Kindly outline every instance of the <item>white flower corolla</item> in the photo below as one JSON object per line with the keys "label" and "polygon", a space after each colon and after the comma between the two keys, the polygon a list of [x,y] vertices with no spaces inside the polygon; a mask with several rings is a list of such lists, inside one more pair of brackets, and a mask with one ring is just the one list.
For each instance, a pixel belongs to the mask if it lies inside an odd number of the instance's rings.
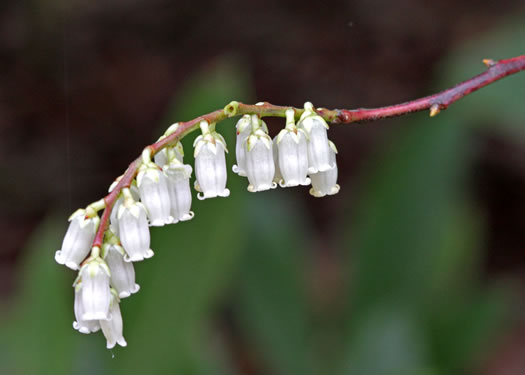
{"label": "white flower corolla", "polygon": [[112,349],[117,344],[123,347],[127,346],[127,343],[123,336],[123,322],[121,313],[119,305],[119,300],[115,292],[112,291],[109,312],[109,319],[105,320],[100,320],[100,325],[107,342],[107,348]]}
{"label": "white flower corolla", "polygon": [[134,200],[129,189],[123,189],[124,201],[120,206],[118,212],[119,233],[122,246],[126,252],[125,261],[141,261],[154,255],[153,251],[150,248],[150,236],[146,214],[146,209],[142,204]]}
{"label": "white flower corolla", "polygon": [[82,286],[82,282],[78,281],[74,286],[75,293],[74,302],[74,311],[76,320],[73,323],[73,328],[84,334],[88,334],[100,330],[100,325],[98,320],[85,320],[82,318],[85,311],[82,300],[82,295],[81,290]]}
{"label": "white flower corolla", "polygon": [[150,226],[162,226],[171,222],[170,213],[170,197],[168,191],[167,180],[161,169],[155,163],[149,162],[141,164],[137,178],[137,183],[140,193],[141,201],[144,205],[147,211]]}
{"label": "white flower corolla", "polygon": [[327,131],[328,125],[324,119],[315,112],[312,103],[306,102],[304,106],[305,110],[301,116],[300,120],[297,126],[303,129],[307,132],[309,140],[307,145],[308,153],[309,167],[308,172],[311,173],[323,172],[333,168],[334,165],[330,163],[330,147],[328,143]]}
{"label": "white flower corolla", "polygon": [[217,197],[225,197],[229,196],[230,192],[226,187],[227,177],[225,154],[227,150],[223,139],[214,132],[210,132],[208,123],[205,121],[201,121],[200,126],[203,134],[196,138],[194,145],[195,149],[194,153],[195,157],[195,171],[196,177],[195,188],[200,192],[197,196],[200,200]]}
{"label": "white flower corolla", "polygon": [[[171,153],[173,153],[173,156],[182,163],[184,154],[183,147],[180,141],[174,146],[170,146],[166,147],[160,151],[155,154],[154,159],[155,162],[158,166],[163,167],[168,164],[170,159]],[[165,137],[161,137],[161,139],[163,138]]]}
{"label": "white flower corolla", "polygon": [[55,259],[57,263],[65,265],[74,270],[78,270],[80,264],[88,254],[91,249],[92,243],[94,239],[99,222],[99,218],[96,214],[96,212],[88,212],[83,209],[79,209],[69,217],[70,224],[63,241],[61,249],[55,252]]}
{"label": "white flower corolla", "polygon": [[170,201],[171,205],[170,214],[174,223],[181,221],[186,221],[191,219],[195,216],[191,209],[192,198],[189,180],[191,176],[192,170],[191,166],[182,164],[178,159],[172,159],[170,163],[164,167],[164,172],[167,177],[168,187],[168,191],[170,195]]}
{"label": "white flower corolla", "polygon": [[330,163],[335,166],[328,171],[320,172],[314,174],[310,174],[312,186],[309,193],[315,197],[322,197],[328,195],[333,195],[338,193],[341,187],[337,184],[338,170],[336,162],[336,156],[337,150],[334,144],[329,140],[330,150]]}
{"label": "white flower corolla", "polygon": [[277,138],[277,145],[273,146],[278,148],[279,164],[280,171],[283,181],[279,183],[283,187],[291,187],[301,185],[309,185],[311,180],[307,177],[308,171],[308,153],[307,149],[308,137],[304,129],[299,129],[295,126],[294,119],[295,113],[293,109],[286,110],[287,121],[286,128],[281,131]]}
{"label": "white flower corolla", "polygon": [[[123,248],[116,243],[105,243],[103,246],[103,257],[107,264],[110,270],[110,285],[117,291],[119,298],[125,298],[130,296],[130,295],[139,291],[140,287],[139,285],[135,283],[135,273],[133,264],[130,262],[125,262],[124,259],[125,252]],[[111,242],[116,242],[116,238],[114,236]]]}
{"label": "white flower corolla", "polygon": [[282,179],[282,175],[280,171],[279,160],[279,154],[277,144],[277,139],[278,135],[273,138],[273,148],[272,146],[274,164],[275,166],[275,171],[274,175],[273,180],[274,183],[279,184]]}
{"label": "white flower corolla", "polygon": [[275,173],[275,165],[273,157],[272,140],[266,132],[261,127],[259,118],[255,115],[252,115],[252,132],[245,142],[246,160],[246,171],[249,182],[248,191],[253,192],[265,191],[277,187],[273,180]]}
{"label": "white flower corolla", "polygon": [[[124,197],[119,197],[116,201],[112,209],[110,216],[110,229],[118,238],[119,234],[118,213],[119,208],[124,201]],[[140,195],[138,187],[133,183],[129,188],[130,193],[135,201],[140,201]],[[109,188],[109,193],[115,188],[117,184],[120,180],[122,176],[121,176],[115,180]]]}
{"label": "white flower corolla", "polygon": [[106,263],[100,257],[96,256],[83,265],[79,273],[81,300],[83,311],[81,319],[85,321],[94,320],[103,320],[109,318],[110,290],[110,271]]}
{"label": "white flower corolla", "polygon": [[246,114],[237,122],[236,127],[236,158],[237,164],[232,167],[233,172],[238,174],[240,176],[246,176],[246,152],[244,146],[246,140],[250,134],[251,130],[251,115]]}

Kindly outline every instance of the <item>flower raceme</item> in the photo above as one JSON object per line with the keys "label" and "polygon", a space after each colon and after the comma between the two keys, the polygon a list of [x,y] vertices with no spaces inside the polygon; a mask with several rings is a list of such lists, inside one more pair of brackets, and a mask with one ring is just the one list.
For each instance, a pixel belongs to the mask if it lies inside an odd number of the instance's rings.
{"label": "flower raceme", "polygon": [[[106,200],[101,200],[93,203],[73,214],[61,248],[55,255],[56,262],[79,271],[74,287],[74,328],[84,334],[102,331],[107,341],[107,348],[127,345],[123,335],[123,322],[119,305],[120,299],[126,298],[139,291],[140,287],[135,281],[135,272],[133,263],[151,258],[154,254],[150,247],[150,237],[149,226],[161,226],[190,220],[195,216],[191,210],[192,198],[190,183],[193,168],[183,162],[184,152],[179,140],[157,151],[148,146],[143,151],[135,178],[120,190],[113,206],[106,207]],[[305,109],[296,126],[294,109],[286,110],[286,126],[273,139],[269,136],[266,124],[257,114],[245,114],[236,124],[236,164],[232,169],[237,175],[248,177],[248,192],[260,192],[280,187],[291,187],[311,184],[310,195],[317,197],[336,194],[339,190],[337,183],[336,147],[328,140],[327,133],[328,126],[323,118],[317,115],[311,103],[305,103]],[[225,155],[228,151],[224,138],[215,131],[215,124],[202,119],[198,124],[202,134],[195,139],[194,146],[196,180],[194,186],[200,200],[229,196]],[[97,212],[103,209],[110,210],[109,225],[99,229],[100,220]],[[177,131],[179,123],[169,127],[159,142]],[[104,230],[101,244],[97,242],[96,232]],[[121,176],[110,187],[110,192],[118,186]]]}

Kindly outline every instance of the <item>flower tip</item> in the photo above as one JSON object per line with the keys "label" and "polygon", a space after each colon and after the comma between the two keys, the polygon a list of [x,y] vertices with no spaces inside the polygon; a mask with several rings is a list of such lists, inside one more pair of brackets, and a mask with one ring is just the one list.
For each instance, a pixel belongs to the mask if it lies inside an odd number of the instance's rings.
{"label": "flower tip", "polygon": [[165,225],[166,223],[166,221],[161,219],[153,219],[149,224],[150,226],[161,227]]}
{"label": "flower tip", "polygon": [[123,291],[119,293],[119,298],[126,298],[132,295],[131,294],[131,293],[127,291]]}

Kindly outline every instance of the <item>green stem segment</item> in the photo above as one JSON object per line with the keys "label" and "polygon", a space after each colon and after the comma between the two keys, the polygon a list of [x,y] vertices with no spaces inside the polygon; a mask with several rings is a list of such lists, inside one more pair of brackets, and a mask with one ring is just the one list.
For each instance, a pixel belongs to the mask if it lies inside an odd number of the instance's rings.
{"label": "green stem segment", "polygon": [[[370,121],[398,116],[424,110],[430,110],[430,115],[434,116],[459,99],[479,89],[505,77],[525,70],[525,54],[511,59],[495,61],[488,59],[483,60],[488,69],[482,73],[451,88],[430,96],[403,103],[385,107],[369,109],[362,108],[351,110],[318,108],[314,111],[329,123],[338,124],[344,124]],[[286,106],[277,106],[264,101],[253,105],[232,101],[224,109],[220,109],[186,122],[181,122],[171,127],[164,137],[146,148],[151,152],[151,157],[168,145],[174,145],[186,135],[199,128],[200,122],[204,120],[211,124],[220,122],[228,118],[240,116],[247,114],[255,114],[261,117],[277,117],[286,118],[286,110],[293,109],[295,114],[295,120],[298,120],[304,111],[303,109]],[[102,246],[105,232],[108,226],[111,212],[113,206],[123,188],[129,187],[133,181],[142,162],[141,155],[128,166],[126,171],[114,189],[104,198],[105,208],[93,244],[94,248]]]}

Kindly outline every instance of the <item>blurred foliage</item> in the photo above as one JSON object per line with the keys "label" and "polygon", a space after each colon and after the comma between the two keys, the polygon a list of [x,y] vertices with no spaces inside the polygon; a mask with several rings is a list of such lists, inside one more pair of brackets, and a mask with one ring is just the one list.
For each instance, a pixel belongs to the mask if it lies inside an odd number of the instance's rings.
{"label": "blurred foliage", "polygon": [[[475,215],[465,187],[469,164],[475,150],[470,143],[471,123],[482,122],[489,125],[495,114],[510,127],[525,118],[524,108],[514,90],[525,88],[523,74],[494,85],[452,106],[447,112],[430,121],[425,113],[407,117],[406,126],[386,148],[383,157],[366,167],[358,211],[334,212],[344,235],[339,244],[345,259],[341,266],[347,283],[342,289],[342,311],[332,314],[330,321],[316,311],[309,296],[306,270],[314,240],[301,207],[294,204],[291,191],[277,191],[252,195],[245,192],[246,182],[231,174],[228,185],[233,195],[228,198],[194,202],[195,218],[189,222],[152,230],[152,246],[157,256],[136,266],[137,280],[142,286],[140,293],[122,302],[127,348],[107,352],[102,334],[83,336],[72,329],[73,312],[72,273],[54,264],[53,251],[58,248],[65,228],[65,214],[47,219],[28,243],[18,285],[19,296],[1,311],[0,374],[146,374],[236,374],[231,354],[225,349],[227,336],[217,334],[219,307],[229,304],[242,340],[262,373],[283,374],[320,374],[417,375],[462,374],[474,367],[490,341],[502,329],[507,305],[506,293],[497,288],[481,289],[477,278],[484,221]],[[216,60],[187,83],[184,96],[176,99],[166,118],[186,120],[220,107],[233,99],[251,101],[253,97],[248,73],[239,59],[231,57]],[[441,67],[440,88],[474,74],[473,64],[485,57],[509,56],[519,54],[525,30],[520,21],[455,52]],[[193,165],[191,137],[185,140],[186,162]],[[232,149],[234,144],[234,131],[222,132]],[[221,124],[218,130],[233,128],[233,121]],[[228,165],[233,165],[234,152],[229,152]]]}

